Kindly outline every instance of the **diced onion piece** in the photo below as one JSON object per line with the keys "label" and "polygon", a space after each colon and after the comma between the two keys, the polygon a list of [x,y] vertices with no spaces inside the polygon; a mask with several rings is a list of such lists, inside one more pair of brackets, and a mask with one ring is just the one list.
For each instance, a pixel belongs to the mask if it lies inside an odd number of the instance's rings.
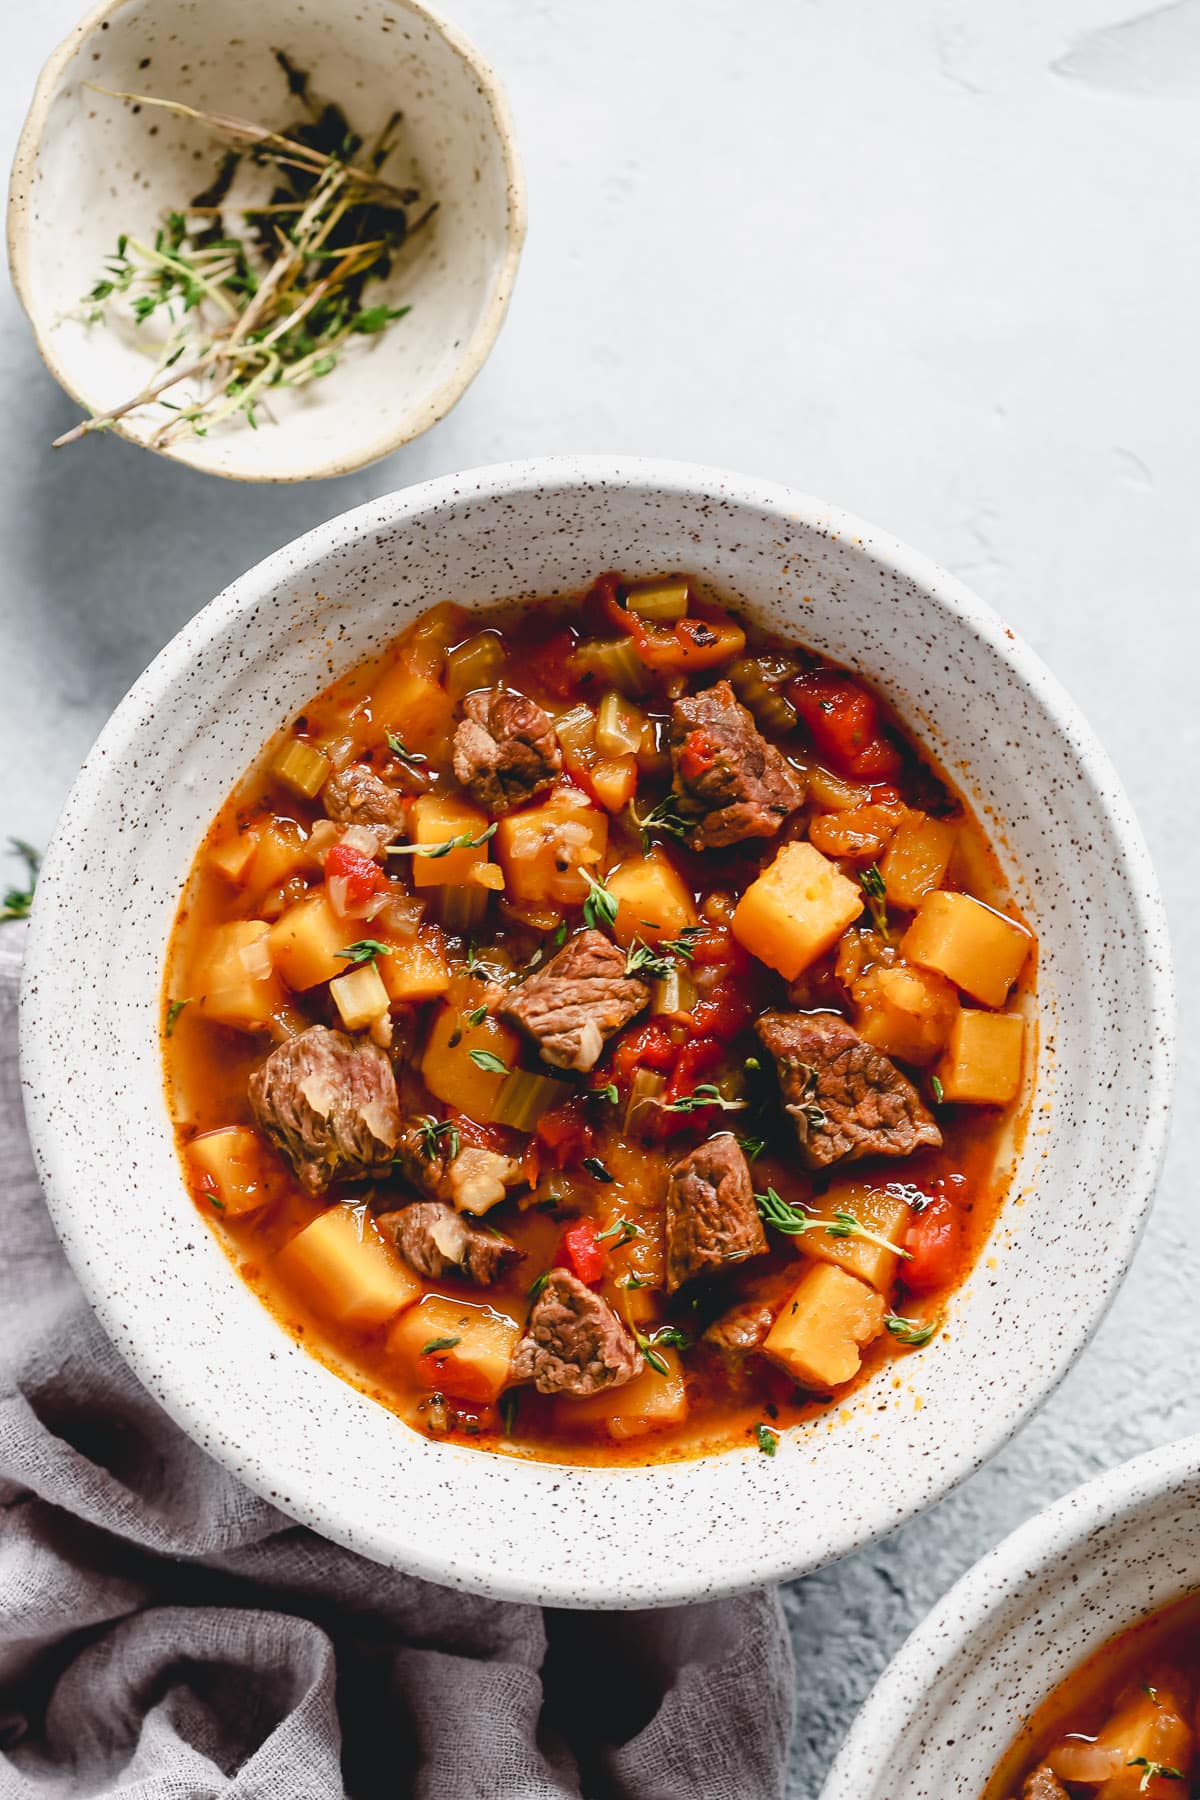
{"label": "diced onion piece", "polygon": [[378,859],[381,851],[380,834],[370,826],[353,824],[340,828],[339,842],[352,849],[372,859]]}
{"label": "diced onion piece", "polygon": [[672,622],[686,616],[690,598],[690,587],[687,578],[675,578],[646,580],[633,583],[626,589],[625,596],[628,610],[645,619],[661,622]]}
{"label": "diced onion piece", "polygon": [[272,772],[279,781],[303,798],[312,799],[319,793],[330,773],[331,765],[327,756],[315,746],[297,738],[292,738],[277,755],[272,765]]}
{"label": "diced onion piece", "polygon": [[666,1078],[661,1074],[645,1068],[638,1068],[635,1072],[624,1116],[623,1127],[626,1133],[637,1135],[651,1125],[655,1116],[654,1103],[660,1098],[666,1087]]}
{"label": "diced onion piece", "polygon": [[345,828],[336,821],[327,818],[317,819],[313,825],[307,840],[308,850],[317,860],[321,860],[330,848],[341,839]]}
{"label": "diced onion piece", "polygon": [[642,747],[648,722],[644,714],[625,697],[615,691],[609,691],[601,701],[596,718],[595,737],[596,747],[602,756],[614,758],[638,753]]}
{"label": "diced onion piece", "polygon": [[266,932],[240,946],[236,953],[237,961],[248,980],[255,981],[264,981],[270,979],[273,973],[273,964]]}
{"label": "diced onion piece", "polygon": [[398,937],[411,940],[416,936],[427,907],[427,901],[411,894],[400,892],[385,897],[380,913],[381,921],[391,933]]}
{"label": "diced onion piece", "polygon": [[335,913],[344,919],[348,913],[348,879],[343,876],[333,876],[327,878],[325,885],[326,894]]}
{"label": "diced onion piece", "polygon": [[389,1011],[389,997],[375,964],[370,961],[329,982],[329,990],[346,1029],[351,1031],[366,1028]]}
{"label": "diced onion piece", "polygon": [[1061,1780],[1074,1783],[1095,1784],[1103,1782],[1120,1772],[1125,1763],[1125,1753],[1121,1747],[1101,1745],[1083,1738],[1067,1737],[1053,1748],[1046,1760],[1053,1771]]}
{"label": "diced onion piece", "polygon": [[453,698],[458,699],[470,692],[493,685],[501,677],[506,658],[504,642],[496,632],[489,631],[475,634],[449,653],[446,676],[446,688]]}
{"label": "diced onion piece", "polygon": [[503,892],[505,885],[504,875],[500,865],[492,863],[478,865],[469,871],[467,883],[490,892]]}
{"label": "diced onion piece", "polygon": [[339,772],[350,764],[358,753],[358,745],[354,737],[347,733],[327,742],[323,742],[320,747],[335,772]]}

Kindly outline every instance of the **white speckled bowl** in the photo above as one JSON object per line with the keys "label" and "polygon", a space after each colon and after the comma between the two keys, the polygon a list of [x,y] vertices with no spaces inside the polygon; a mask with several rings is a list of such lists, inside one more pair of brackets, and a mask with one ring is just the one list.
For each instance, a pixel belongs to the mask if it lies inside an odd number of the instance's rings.
{"label": "white speckled bowl", "polygon": [[1112,1636],[1200,1587],[1200,1438],[1190,1437],[1121,1465],[1079,1488],[1014,1532],[964,1576],[902,1646],[861,1708],[822,1791],[822,1800],[978,1800],[1023,1724],[1065,1677]]}
{"label": "white speckled bowl", "polygon": [[[152,372],[139,331],[83,323],[81,301],[103,270],[120,233],[151,235],[165,214],[206,184],[221,149],[199,124],[95,92],[83,83],[163,98],[273,126],[285,125],[300,112],[271,53],[279,47],[312,76],[315,92],[341,103],[352,125],[369,139],[398,107],[405,115],[399,144],[384,173],[440,202],[438,215],[400,254],[388,279],[367,288],[367,303],[411,304],[412,312],[377,337],[357,339],[330,376],[297,390],[272,389],[255,431],[238,416],[202,436],[182,435],[162,453],[212,474],[250,481],[289,481],[342,474],[382,456],[425,431],[452,408],[485,362],[507,310],[525,232],[524,190],[506,103],[494,74],[468,40],[416,0],[357,0],[353,6],[278,0],[101,0],[53,53],[40,76],[17,149],[10,184],[7,244],[14,283],[47,367],[88,414],[118,405],[140,390]],[[169,414],[157,409],[130,414],[113,428],[140,445]]]}
{"label": "white speckled bowl", "polygon": [[[1056,682],[989,610],[927,560],[845,514],[776,486],[682,465],[551,458],[445,478],[377,501],[322,526],[243,576],[177,636],[123,701],[84,766],[47,857],[29,939],[21,1034],[28,1119],[52,1212],[70,1257],[105,1325],[150,1389],[203,1446],[291,1514],[370,1556],[478,1592],[571,1605],[639,1605],[702,1597],[808,1571],[885,1533],[969,1475],[1012,1433],[1064,1373],[1101,1317],[1136,1247],[1162,1150],[1171,1086],[1173,1011],[1163,913],[1143,843],[1106,757]],[[213,813],[266,738],[332,677],[381,645],[437,597],[482,603],[517,594],[576,591],[614,564],[632,575],[685,566],[833,658],[861,667],[956,771],[985,817],[998,820],[1016,896],[1040,936],[1041,1040],[1035,1114],[1010,1201],[942,1336],[926,1351],[893,1365],[834,1414],[787,1434],[773,1460],[751,1449],[673,1465],[618,1471],[539,1464],[424,1440],[296,1348],[236,1276],[185,1195],[164,1110],[157,1033],[162,954],[183,878]]]}

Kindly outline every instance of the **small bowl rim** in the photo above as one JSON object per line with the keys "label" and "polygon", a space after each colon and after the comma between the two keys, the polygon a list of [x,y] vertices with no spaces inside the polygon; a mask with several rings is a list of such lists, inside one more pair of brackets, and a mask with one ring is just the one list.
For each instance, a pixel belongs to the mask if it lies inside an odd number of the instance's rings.
{"label": "small bowl rim", "polygon": [[[971,1644],[1042,1586],[1047,1577],[1066,1566],[1099,1533],[1140,1517],[1185,1484],[1200,1491],[1200,1434],[1190,1434],[1110,1467],[1073,1488],[1019,1525],[969,1568],[912,1631],[892,1657],[857,1712],[820,1792],[819,1800],[846,1800],[875,1791],[873,1783],[906,1729],[916,1694],[925,1693],[969,1656]],[[1105,1635],[1108,1641],[1149,1615],[1131,1600],[1125,1624],[1114,1623]],[[1021,1728],[1022,1719],[1014,1719],[1001,1750],[1004,1755]],[[1048,1699],[1069,1672],[1058,1673],[1036,1704]],[[1086,1660],[1086,1655],[1073,1659],[1072,1668]],[[1194,1586],[1200,1592],[1200,1566]]]}
{"label": "small bowl rim", "polygon": [[[252,484],[286,484],[349,475],[415,440],[449,414],[478,375],[491,352],[509,308],[527,230],[527,192],[508,100],[494,68],[465,34],[423,0],[395,0],[398,4],[439,34],[470,71],[489,110],[503,164],[505,184],[505,252],[494,270],[486,305],[451,374],[418,408],[407,411],[395,426],[372,437],[354,456],[329,457],[300,472],[280,469],[221,468],[196,465],[169,446],[144,444],[121,418],[109,428],[115,436],[200,474]],[[24,197],[31,187],[45,123],[66,66],[86,39],[130,0],[99,0],[51,51],[39,74],[15,150],[7,192],[6,249],[12,282],[42,361],[62,389],[88,414],[92,405],[69,376],[34,305],[28,279],[30,209]]]}
{"label": "small bowl rim", "polygon": [[[561,456],[514,461],[445,475],[367,502],[314,527],[237,577],[165,646],[114,712],[80,770],[43,863],[42,892],[69,882],[75,824],[93,816],[113,767],[126,765],[146,704],[179,680],[200,650],[299,568],[469,493],[473,502],[510,498],[514,493],[568,496],[582,486],[654,490],[668,497],[718,493],[740,506],[769,510],[790,523],[854,542],[876,565],[916,584],[932,609],[960,619],[1042,704],[1071,751],[1112,834],[1134,899],[1129,928],[1140,950],[1147,1018],[1154,1018],[1145,1118],[1121,1213],[1109,1235],[1111,1261],[1091,1300],[1044,1355],[1018,1401],[988,1412],[978,1431],[962,1433],[930,1492],[876,1496],[856,1523],[831,1522],[817,1547],[778,1539],[729,1553],[718,1572],[639,1570],[636,1585],[599,1584],[585,1600],[550,1577],[495,1567],[485,1559],[448,1569],[443,1555],[406,1543],[401,1563],[395,1537],[340,1516],[317,1490],[301,1492],[294,1472],[261,1459],[251,1468],[212,1396],[165,1372],[154,1345],[135,1343],[119,1306],[107,1296],[102,1271],[89,1255],[75,1270],[103,1325],[137,1373],[186,1430],[264,1497],[288,1491],[290,1516],[349,1547],[437,1582],[493,1597],[565,1605],[666,1605],[733,1592],[767,1581],[797,1578],[883,1537],[952,1492],[1014,1435],[1057,1387],[1099,1326],[1128,1271],[1151,1205],[1166,1143],[1175,1058],[1174,984],[1163,900],[1144,839],[1112,763],[1079,710],[1038,656],[965,586],[928,558],[848,512],[782,485],[708,467],[653,458]],[[54,987],[56,943],[49,907],[35,905],[29,931],[21,1007],[21,1065],[30,1134],[53,1218],[68,1228],[77,1204],[71,1197],[73,1152],[58,1144],[34,996],[39,985]],[[513,1471],[551,1469],[564,1479],[631,1487],[691,1466],[754,1460],[756,1451],[730,1449],[690,1462],[614,1468],[516,1462]]]}

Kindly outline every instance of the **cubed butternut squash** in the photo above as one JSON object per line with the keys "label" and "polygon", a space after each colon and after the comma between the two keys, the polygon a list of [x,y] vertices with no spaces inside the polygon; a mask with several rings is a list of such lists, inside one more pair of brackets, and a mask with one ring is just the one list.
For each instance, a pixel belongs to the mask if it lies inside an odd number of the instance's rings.
{"label": "cubed butternut squash", "polygon": [[277,1272],[318,1312],[355,1328],[370,1329],[383,1324],[421,1297],[423,1285],[379,1231],[367,1207],[334,1204],[304,1227],[279,1250],[274,1260]]}
{"label": "cubed butternut squash", "polygon": [[770,865],[745,889],[731,921],[732,933],[747,950],[791,981],[833,945],[864,908],[860,890],[815,848],[806,843],[790,843],[781,848]]}
{"label": "cubed butternut squash", "polygon": [[414,1373],[432,1389],[443,1391],[455,1397],[482,1403],[494,1403],[507,1383],[512,1355],[522,1332],[517,1320],[489,1305],[452,1300],[441,1295],[426,1295],[417,1305],[405,1312],[392,1328],[387,1339],[387,1356],[407,1372]]}
{"label": "cubed butternut squash", "polygon": [[344,973],[347,959],[338,955],[362,936],[362,921],[339,919],[323,890],[306,897],[289,908],[270,928],[268,941],[274,965],[292,991],[301,992]]}
{"label": "cubed butternut squash", "polygon": [[390,955],[378,961],[379,974],[390,1002],[418,1003],[443,995],[451,983],[447,964],[439,949],[419,939],[393,944]]}
{"label": "cubed butternut squash", "polygon": [[889,904],[908,910],[916,910],[924,896],[941,885],[954,848],[958,829],[952,823],[914,811],[900,823],[879,866]]}
{"label": "cubed butternut squash", "polygon": [[952,1028],[946,1050],[935,1070],[946,1102],[1004,1105],[1014,1100],[1019,1090],[1023,1072],[1024,1022],[1019,1014],[962,1010]]}
{"label": "cubed butternut squash", "polygon": [[[485,812],[458,797],[427,794],[417,798],[412,809],[412,840],[414,844],[434,847],[459,837],[478,839],[487,828],[489,821]],[[417,888],[457,887],[467,883],[475,869],[489,861],[489,840],[471,847],[457,848],[441,856],[414,855],[406,859],[411,863],[413,884]]]}
{"label": "cubed butternut squash", "polygon": [[[421,1066],[422,1077],[431,1093],[447,1105],[484,1123],[494,1119],[498,1098],[509,1071],[515,1066],[520,1043],[514,1032],[490,1014],[474,1025],[457,1005],[443,1004],[432,1022]],[[501,1066],[489,1067],[493,1061]]]}
{"label": "cubed butternut squash", "polygon": [[348,1031],[358,1031],[368,1027],[389,1011],[389,995],[374,962],[365,962],[329,982],[329,993],[335,1004],[343,1026]]}
{"label": "cubed butternut squash", "polygon": [[501,818],[495,840],[497,857],[504,871],[507,897],[518,905],[560,904],[579,905],[586,899],[589,888],[582,869],[598,877],[607,847],[608,817],[575,788],[564,787],[553,790],[545,802]]}
{"label": "cubed butternut squash", "polygon": [[196,1175],[202,1201],[224,1216],[235,1217],[256,1210],[273,1198],[272,1170],[264,1167],[263,1145],[256,1132],[247,1127],[220,1128],[197,1136],[187,1145],[187,1158]]}
{"label": "cubed butternut squash", "polygon": [[900,946],[905,960],[943,974],[974,999],[989,1007],[1001,1007],[1021,970],[1033,940],[1025,927],[966,894],[938,890],[926,895]]}
{"label": "cubed butternut squash", "polygon": [[638,775],[638,762],[635,754],[614,757],[602,757],[593,764],[589,777],[591,788],[597,800],[611,814],[620,813],[636,794]]}
{"label": "cubed butternut squash", "polygon": [[898,1250],[887,1246],[899,1246],[914,1215],[907,1202],[884,1185],[837,1183],[811,1203],[811,1215],[815,1221],[832,1222],[839,1211],[848,1214],[882,1244],[864,1238],[831,1236],[820,1227],[808,1231],[798,1240],[801,1252],[818,1261],[834,1264],[886,1295],[894,1282],[901,1259]]}
{"label": "cubed butternut squash", "polygon": [[667,1367],[666,1375],[647,1364],[641,1372],[621,1387],[580,1400],[565,1400],[560,1403],[562,1421],[603,1423],[614,1440],[625,1440],[643,1435],[661,1427],[681,1424],[687,1419],[688,1405],[685,1380],[678,1352],[664,1347],[654,1353]]}
{"label": "cubed butternut squash", "polygon": [[246,872],[246,880],[260,896],[295,876],[315,867],[315,860],[308,846],[306,833],[295,821],[273,818],[258,833],[254,856]]}
{"label": "cubed butternut squash", "polygon": [[764,1353],[784,1369],[801,1386],[815,1391],[835,1388],[855,1378],[861,1367],[861,1350],[882,1332],[886,1305],[881,1294],[835,1263],[821,1262],[809,1268],[779,1313],[763,1345]]}
{"label": "cubed butternut squash", "polygon": [[232,884],[238,885],[243,881],[258,846],[258,833],[250,829],[218,842],[209,852],[207,859],[209,865]]}
{"label": "cubed butternut squash", "polygon": [[372,689],[371,710],[378,740],[383,741],[388,730],[397,734],[408,749],[430,756],[441,755],[447,746],[453,725],[454,702],[439,678],[418,665],[421,659],[401,649],[392,665],[377,681]]}
{"label": "cubed butternut squash", "polygon": [[212,1021],[247,1030],[263,1029],[284,1004],[284,993],[272,969],[269,948],[269,926],[263,920],[237,920],[215,926],[204,941],[204,952],[191,972],[191,984],[197,1010]]}
{"label": "cubed butternut squash", "polygon": [[628,948],[636,937],[652,947],[664,939],[678,939],[683,930],[697,924],[698,916],[690,891],[666,854],[656,847],[645,856],[625,860],[606,876],[605,884],[618,903],[617,915],[612,928],[614,936],[622,948]]}
{"label": "cubed butternut squash", "polygon": [[886,1055],[921,1066],[930,1063],[944,1047],[961,1008],[954,986],[934,971],[898,965],[870,967],[853,982],[852,993],[858,1010],[854,1024],[863,1038]]}

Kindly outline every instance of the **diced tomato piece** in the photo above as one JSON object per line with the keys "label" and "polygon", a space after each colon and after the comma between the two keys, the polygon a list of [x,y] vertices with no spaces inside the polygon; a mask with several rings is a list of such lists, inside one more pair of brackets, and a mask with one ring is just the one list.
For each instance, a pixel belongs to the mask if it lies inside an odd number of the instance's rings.
{"label": "diced tomato piece", "polygon": [[565,1229],[560,1240],[558,1254],[559,1263],[573,1272],[579,1280],[590,1286],[600,1282],[604,1272],[604,1251],[597,1241],[596,1226],[590,1218],[583,1217],[575,1221]]}
{"label": "diced tomato piece", "polygon": [[901,768],[900,752],[880,727],[878,706],[873,697],[854,681],[831,670],[812,670],[794,679],[788,686],[787,694],[807,728],[817,751],[835,773],[863,782],[884,782],[895,776]]}
{"label": "diced tomato piece", "polygon": [[650,1021],[626,1033],[618,1043],[612,1058],[611,1073],[618,1086],[627,1086],[636,1067],[643,1066],[663,1074],[673,1067],[678,1053],[678,1047],[664,1024],[659,1021]]}
{"label": "diced tomato piece", "polygon": [[583,1157],[592,1153],[593,1133],[580,1100],[572,1100],[543,1114],[537,1123],[536,1136],[547,1152],[550,1161],[554,1167],[561,1169],[582,1161]]}
{"label": "diced tomato piece", "polygon": [[674,1068],[669,1078],[663,1098],[668,1102],[691,1095],[697,1084],[697,1080],[712,1069],[722,1058],[723,1046],[716,1038],[702,1036],[690,1039],[680,1048]]}
{"label": "diced tomato piece", "polygon": [[961,1257],[962,1222],[960,1213],[948,1197],[942,1196],[934,1199],[916,1215],[906,1232],[903,1246],[909,1251],[911,1260],[906,1260],[902,1267],[902,1279],[909,1288],[922,1292],[950,1284],[957,1272]]}
{"label": "diced tomato piece", "polygon": [[531,1190],[536,1188],[539,1179],[541,1162],[539,1148],[536,1138],[527,1139],[520,1158],[523,1180]]}
{"label": "diced tomato piece", "polygon": [[573,658],[576,639],[573,632],[565,628],[553,633],[523,658],[523,671],[533,685],[539,686],[550,695],[560,699],[567,699],[574,693],[576,685]]}
{"label": "diced tomato piece", "polygon": [[687,940],[691,961],[700,967],[711,967],[723,964],[734,970],[743,970],[751,966],[753,960],[726,927],[709,924],[703,931]]}
{"label": "diced tomato piece", "polygon": [[698,1000],[691,1013],[692,1026],[698,1033],[727,1042],[747,1027],[752,1019],[754,1010],[739,978],[734,974],[717,982],[707,995]]}
{"label": "diced tomato piece", "polygon": [[373,896],[387,886],[387,878],[382,869],[372,858],[344,843],[336,843],[327,851],[324,867],[326,880],[341,879],[346,883],[346,899],[351,908],[361,906]]}
{"label": "diced tomato piece", "polygon": [[698,781],[711,770],[717,761],[718,749],[710,734],[702,728],[697,728],[689,733],[678,753],[679,774],[685,782],[694,783]]}

